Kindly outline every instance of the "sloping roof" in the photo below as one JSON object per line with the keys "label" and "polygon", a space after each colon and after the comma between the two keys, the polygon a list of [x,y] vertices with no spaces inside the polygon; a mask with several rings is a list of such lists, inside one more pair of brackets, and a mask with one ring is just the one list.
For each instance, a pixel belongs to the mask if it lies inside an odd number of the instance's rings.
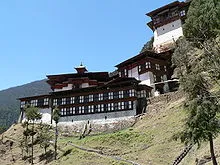
{"label": "sloping roof", "polygon": [[146,14],[146,15],[151,17],[156,14],[162,11],[175,6],[177,6],[182,2],[176,1],[175,1],[171,3],[156,9]]}
{"label": "sloping roof", "polygon": [[48,78],[47,83],[51,85],[52,86],[58,83],[62,83],[71,79],[84,79],[86,78],[90,80],[97,80],[99,82],[105,82],[109,81],[109,77],[108,72],[85,72],[87,73],[77,74],[79,73],[67,74],[51,75],[47,75]]}
{"label": "sloping roof", "polygon": [[47,94],[43,95],[38,95],[26,97],[18,98],[18,100],[22,101],[27,100],[31,100],[35,99],[44,98],[50,97],[50,94]]}
{"label": "sloping roof", "polygon": [[153,59],[152,58],[156,60],[163,60],[161,61],[167,60],[161,56],[162,55],[156,53],[152,51],[147,50],[135,56],[133,56],[133,57],[126,60],[116,65],[115,67],[119,67],[131,64],[135,62],[144,58],[149,58]]}

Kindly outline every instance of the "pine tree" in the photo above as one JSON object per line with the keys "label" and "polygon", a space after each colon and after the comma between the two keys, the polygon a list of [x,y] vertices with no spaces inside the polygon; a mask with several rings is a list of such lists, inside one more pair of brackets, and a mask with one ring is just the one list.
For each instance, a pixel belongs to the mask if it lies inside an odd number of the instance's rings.
{"label": "pine tree", "polygon": [[46,124],[41,124],[40,128],[41,132],[40,130],[38,137],[40,145],[40,147],[44,149],[45,155],[47,151],[47,149],[50,145],[50,141],[51,141],[53,137],[50,131],[51,130],[51,126]]}
{"label": "pine tree", "polygon": [[217,82],[216,80],[220,78],[220,60],[219,56],[220,52],[219,38],[220,32],[220,0],[192,0],[187,15],[186,22],[184,26],[184,35],[186,38],[180,39],[177,44],[177,47],[172,58],[172,62],[176,67],[177,74],[179,78],[180,86],[187,95],[188,96],[185,104],[185,108],[188,112],[188,117],[186,122],[184,131],[180,134],[181,142],[198,144],[198,147],[204,141],[208,141],[210,145],[210,152],[213,164],[214,165],[218,165],[215,157],[213,140],[220,132],[220,127],[217,116],[220,112],[218,98],[215,94],[210,92],[213,83]]}
{"label": "pine tree", "polygon": [[206,40],[211,38],[215,38],[220,32],[220,1],[218,0],[192,0],[187,15],[186,23],[184,25],[184,36],[191,41],[194,40],[202,42]]}
{"label": "pine tree", "polygon": [[53,113],[52,117],[55,122],[55,161],[57,158],[57,145],[58,131],[57,125],[59,121],[60,117],[60,109],[59,111],[58,107],[55,107],[54,111],[53,109]]}
{"label": "pine tree", "polygon": [[30,122],[32,121],[32,128],[30,133],[32,141],[31,139],[31,143],[31,164],[33,164],[33,155],[34,157],[33,148],[34,150],[33,144],[34,140],[34,136],[36,133],[34,129],[35,127],[35,121],[41,119],[42,115],[39,113],[39,109],[35,107],[29,107],[25,109],[25,114],[27,118],[27,121]]}

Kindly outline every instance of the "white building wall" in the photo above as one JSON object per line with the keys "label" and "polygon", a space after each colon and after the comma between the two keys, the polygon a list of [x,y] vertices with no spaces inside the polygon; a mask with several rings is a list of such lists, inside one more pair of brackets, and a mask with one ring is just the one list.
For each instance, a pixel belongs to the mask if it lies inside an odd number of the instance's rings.
{"label": "white building wall", "polygon": [[71,90],[73,86],[73,84],[68,84],[68,86],[66,87],[61,88],[63,89],[54,89],[54,92],[63,91],[67,90]]}
{"label": "white building wall", "polygon": [[130,70],[128,70],[128,77],[133,77],[137,79],[137,80],[141,80],[140,79],[138,71],[138,67],[137,66],[135,67]]}
{"label": "white building wall", "polygon": [[81,86],[81,88],[84,88],[89,87],[89,84],[87,83],[83,83]]}
{"label": "white building wall", "polygon": [[144,84],[150,86],[151,85],[150,72],[146,72],[146,73],[140,75],[140,76],[141,83],[139,84]]}
{"label": "white building wall", "polygon": [[[41,122],[46,124],[50,124],[51,122],[51,108],[44,108],[46,109],[41,109],[38,111],[42,114],[42,118],[40,120],[36,121],[36,123],[40,123]],[[25,113],[24,113],[22,121],[23,122],[27,120],[26,117]]]}
{"label": "white building wall", "polygon": [[171,43],[172,43],[174,39],[175,41],[181,36],[183,36],[183,32],[181,20],[179,19],[177,20],[162,26],[158,28],[154,31],[154,41],[153,45],[155,48],[160,47],[160,45]]}

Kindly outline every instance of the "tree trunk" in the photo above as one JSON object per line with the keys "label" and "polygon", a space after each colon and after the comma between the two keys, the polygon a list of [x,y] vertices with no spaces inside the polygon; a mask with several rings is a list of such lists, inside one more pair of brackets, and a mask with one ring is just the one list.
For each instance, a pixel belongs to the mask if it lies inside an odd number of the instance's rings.
{"label": "tree trunk", "polygon": [[213,139],[212,135],[210,133],[209,137],[210,149],[211,157],[213,164],[214,165],[218,165],[216,159],[214,150]]}
{"label": "tree trunk", "polygon": [[57,158],[57,139],[58,133],[57,128],[57,124],[56,122],[55,133],[55,161]]}
{"label": "tree trunk", "polygon": [[33,165],[34,164],[33,161],[33,148],[34,134],[34,122],[33,120],[32,133],[32,147],[31,160],[31,164]]}
{"label": "tree trunk", "polygon": [[[29,156],[29,152],[28,141],[28,135],[26,133],[25,137],[25,141],[26,153],[27,155],[25,156]],[[27,122],[26,128],[26,132],[28,132],[28,127],[29,123]]]}

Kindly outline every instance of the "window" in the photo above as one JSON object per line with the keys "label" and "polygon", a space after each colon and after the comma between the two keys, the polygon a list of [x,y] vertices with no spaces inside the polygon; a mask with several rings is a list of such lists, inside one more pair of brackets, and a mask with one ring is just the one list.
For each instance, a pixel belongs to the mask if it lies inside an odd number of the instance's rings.
{"label": "window", "polygon": [[180,16],[185,16],[186,15],[185,10],[181,10],[183,11],[180,11]]}
{"label": "window", "polygon": [[119,97],[119,93],[120,92],[117,91],[113,92],[113,97],[114,99],[118,99]]}
{"label": "window", "polygon": [[73,104],[75,103],[75,97],[71,97],[70,99],[70,103]]}
{"label": "window", "polygon": [[129,109],[132,109],[132,101],[129,101]]}
{"label": "window", "polygon": [[88,113],[88,106],[84,106],[84,113]]}
{"label": "window", "polygon": [[167,67],[165,65],[164,67],[164,71],[166,72],[167,71]]}
{"label": "window", "polygon": [[79,103],[79,96],[75,96],[75,103]]}
{"label": "window", "polygon": [[133,89],[131,90],[129,90],[129,97],[134,97],[135,95],[135,90]]}
{"label": "window", "polygon": [[130,109],[129,108],[129,102],[127,100],[125,103],[124,101],[125,109],[126,110]]}
{"label": "window", "polygon": [[141,72],[141,65],[138,65],[138,72]]}
{"label": "window", "polygon": [[104,112],[107,112],[108,110],[108,104],[104,104]]}
{"label": "window", "polygon": [[104,104],[101,104],[101,112],[104,112]]}
{"label": "window", "polygon": [[54,99],[53,101],[53,105],[56,106],[57,104],[57,99]]}
{"label": "window", "polygon": [[61,105],[62,101],[61,97],[60,99],[59,97],[57,100],[57,105]]}
{"label": "window", "polygon": [[109,95],[109,99],[113,99],[113,92],[110,92]]}
{"label": "window", "polygon": [[118,110],[121,110],[121,102],[118,102]]}
{"label": "window", "polygon": [[146,92],[147,91],[143,90],[141,92],[140,90],[139,97],[146,97]]}
{"label": "window", "polygon": [[65,105],[66,103],[66,98],[62,98],[62,105]]}
{"label": "window", "polygon": [[62,116],[66,116],[67,115],[66,108],[62,108],[61,110],[61,114]]}
{"label": "window", "polygon": [[118,102],[114,103],[114,110],[117,111],[118,109],[118,103],[116,103]]}
{"label": "window", "polygon": [[99,101],[103,100],[103,94],[101,94],[103,93],[99,94]]}
{"label": "window", "polygon": [[120,73],[122,72],[119,72],[119,76],[120,78],[122,74]]}
{"label": "window", "polygon": [[147,69],[151,68],[151,63],[150,62],[146,62],[146,67]]}
{"label": "window", "polygon": [[64,112],[62,107],[61,112],[61,116],[64,116]]}
{"label": "window", "polygon": [[99,99],[99,94],[94,94],[93,99],[94,101],[98,101]]}
{"label": "window", "polygon": [[82,114],[82,110],[81,112],[82,108],[81,105],[78,110],[78,113],[81,114]]}
{"label": "window", "polygon": [[125,109],[124,102],[121,102],[121,109],[124,110]]}
{"label": "window", "polygon": [[89,102],[89,95],[85,95],[87,96],[84,96],[84,101],[85,103]]}
{"label": "window", "polygon": [[88,107],[88,113],[93,113],[94,111],[94,107],[95,106],[91,105],[89,106]]}
{"label": "window", "polygon": [[156,68],[156,70],[160,70],[160,65],[159,64],[155,64]]}
{"label": "window", "polygon": [[152,75],[154,76],[154,82],[158,81],[157,80],[157,79],[156,75]]}
{"label": "window", "polygon": [[119,91],[119,98],[123,98],[123,91]]}
{"label": "window", "polygon": [[[44,99],[38,99],[38,101],[37,106],[41,106],[46,105],[44,103]],[[47,106],[49,104],[48,102]]]}
{"label": "window", "polygon": [[21,104],[21,108],[25,107],[25,101],[22,101]]}
{"label": "window", "polygon": [[94,112],[98,112],[98,105],[94,105]]}
{"label": "window", "polygon": [[70,115],[70,108],[66,108],[66,115]]}
{"label": "window", "polygon": [[75,107],[75,114],[79,114],[79,107]]}
{"label": "window", "polygon": [[49,103],[49,98],[44,98],[44,105],[48,105]]}
{"label": "window", "polygon": [[124,92],[124,96],[125,98],[129,97],[129,90],[124,90],[126,91],[122,91]]}
{"label": "window", "polygon": [[126,78],[128,74],[128,73],[127,69],[124,69],[124,74]]}
{"label": "window", "polygon": [[97,111],[95,112],[100,112],[101,108],[101,106],[100,105],[96,105],[96,109]]}
{"label": "window", "polygon": [[108,93],[108,92],[104,93],[103,94],[103,98],[104,100],[108,100],[108,96],[109,98]]}
{"label": "window", "polygon": [[84,108],[84,106],[82,106],[81,109],[81,113],[84,114],[85,113]]}
{"label": "window", "polygon": [[81,103],[85,102],[84,101],[84,96],[80,96],[79,101]]}
{"label": "window", "polygon": [[75,114],[75,107],[71,107],[70,109],[70,113],[71,115]]}
{"label": "window", "polygon": [[38,100],[31,100],[31,106],[37,106],[37,104]]}
{"label": "window", "polygon": [[66,104],[70,104],[70,97],[67,97],[66,100]]}
{"label": "window", "polygon": [[111,103],[111,111],[114,111],[114,103]]}
{"label": "window", "polygon": [[89,95],[89,102],[92,102],[93,100],[93,95]]}
{"label": "window", "polygon": [[160,23],[160,17],[154,17],[153,20],[155,24]]}

